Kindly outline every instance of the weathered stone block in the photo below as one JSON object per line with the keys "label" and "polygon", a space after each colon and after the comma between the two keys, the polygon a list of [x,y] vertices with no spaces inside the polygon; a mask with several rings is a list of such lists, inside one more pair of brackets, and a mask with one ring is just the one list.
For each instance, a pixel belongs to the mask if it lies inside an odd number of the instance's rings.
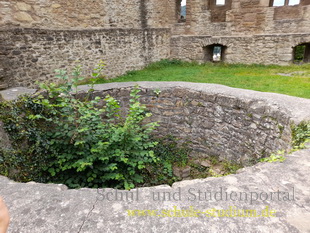
{"label": "weathered stone block", "polygon": [[32,6],[23,2],[17,2],[16,5],[17,9],[21,11],[30,11],[32,7],[30,7]]}
{"label": "weathered stone block", "polygon": [[206,161],[202,161],[201,164],[200,162],[201,166],[208,167],[206,168],[211,167],[211,163],[209,161],[205,160]]}
{"label": "weathered stone block", "polygon": [[3,127],[3,123],[4,122],[0,121],[0,148],[10,148],[11,146],[11,142],[10,142],[8,134],[6,132]]}
{"label": "weathered stone block", "polygon": [[179,178],[180,179],[185,179],[190,177],[191,166],[190,168],[190,166],[182,167],[174,166],[173,169],[173,174]]}
{"label": "weathered stone block", "polygon": [[61,5],[59,4],[52,4],[51,7],[55,9],[61,8]]}
{"label": "weathered stone block", "polygon": [[17,21],[24,22],[29,22],[27,23],[32,22],[34,21],[30,14],[29,14],[25,12],[19,12],[14,15],[16,16],[14,16]]}
{"label": "weathered stone block", "polygon": [[[8,84],[0,84],[0,90],[8,88]],[[0,93],[0,102],[2,98],[1,94]]]}

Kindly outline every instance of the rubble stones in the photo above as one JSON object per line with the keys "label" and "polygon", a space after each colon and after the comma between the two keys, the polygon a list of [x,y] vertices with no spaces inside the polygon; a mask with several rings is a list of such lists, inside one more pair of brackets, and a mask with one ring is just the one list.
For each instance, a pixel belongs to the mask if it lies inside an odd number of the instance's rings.
{"label": "rubble stones", "polygon": [[180,179],[186,179],[190,177],[191,166],[190,168],[190,166],[182,167],[174,166],[173,169],[173,174]]}

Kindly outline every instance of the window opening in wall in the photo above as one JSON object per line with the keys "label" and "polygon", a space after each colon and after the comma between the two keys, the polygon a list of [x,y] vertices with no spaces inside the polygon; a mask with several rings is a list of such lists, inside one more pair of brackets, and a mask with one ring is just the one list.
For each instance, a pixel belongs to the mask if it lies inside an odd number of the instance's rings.
{"label": "window opening in wall", "polygon": [[300,0],[289,0],[288,5],[291,5],[289,6],[294,5],[299,5],[300,4]]}
{"label": "window opening in wall", "polygon": [[204,61],[207,62],[220,62],[224,61],[225,57],[225,54],[226,46],[225,46],[218,44],[215,44],[211,45],[204,47]]}
{"label": "window opening in wall", "polygon": [[271,6],[287,6],[287,5],[289,6],[298,5],[300,4],[300,0],[271,0]]}
{"label": "window opening in wall", "polygon": [[284,6],[285,4],[285,0],[273,0],[273,5],[271,6]]}
{"label": "window opening in wall", "polygon": [[225,0],[216,0],[216,4],[217,6],[221,5],[225,5]]}
{"label": "window opening in wall", "polygon": [[304,43],[306,44],[297,45],[294,49],[294,63],[309,63],[310,61],[310,43]]}
{"label": "window opening in wall", "polygon": [[186,0],[178,0],[179,4],[179,11],[178,18],[179,16],[178,21],[181,22],[185,22],[186,20],[186,9],[187,5],[186,4]]}
{"label": "window opening in wall", "polygon": [[213,51],[213,61],[216,62],[221,61],[222,57],[221,55],[222,53],[222,47],[220,46],[214,46]]}

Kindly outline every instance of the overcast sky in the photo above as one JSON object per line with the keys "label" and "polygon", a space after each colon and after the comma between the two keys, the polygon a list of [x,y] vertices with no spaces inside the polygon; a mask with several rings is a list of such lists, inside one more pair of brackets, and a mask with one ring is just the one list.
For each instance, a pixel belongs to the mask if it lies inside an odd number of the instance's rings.
{"label": "overcast sky", "polygon": [[[274,0],[274,6],[283,6],[285,1],[286,0]],[[296,5],[300,3],[300,0],[289,0],[289,5]],[[217,4],[225,4],[225,0],[217,0]],[[181,4],[182,6],[186,5],[186,0],[182,0]]]}
{"label": "overcast sky", "polygon": [[[285,0],[274,0],[274,2],[273,6],[283,6],[285,4]],[[300,0],[289,0],[289,4],[287,5],[298,5],[300,2]]]}

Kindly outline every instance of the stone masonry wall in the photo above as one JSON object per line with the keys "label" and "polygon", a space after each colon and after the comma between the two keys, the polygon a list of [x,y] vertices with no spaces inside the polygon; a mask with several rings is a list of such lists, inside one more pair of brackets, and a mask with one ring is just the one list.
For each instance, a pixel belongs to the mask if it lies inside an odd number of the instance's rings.
{"label": "stone masonry wall", "polygon": [[141,26],[140,15],[140,0],[133,0],[129,1],[119,0],[97,0],[87,1],[65,0],[41,1],[25,0],[21,1],[13,0],[0,0],[0,27],[4,28],[11,27],[43,28],[64,29],[68,29],[72,28],[76,29],[91,28],[113,28],[117,27],[122,28],[136,28]]}
{"label": "stone masonry wall", "polygon": [[0,0],[0,28],[20,27],[33,28],[58,29],[83,29],[88,28],[92,29],[97,28],[139,28],[147,26],[159,28],[166,27],[170,27],[171,23],[175,23],[176,19],[175,12],[176,4],[176,0],[167,0],[158,2],[158,0],[97,0],[87,1],[65,0],[40,1],[26,0]]}
{"label": "stone masonry wall", "polygon": [[[229,95],[218,92],[208,91],[208,84],[197,84],[194,89],[190,83],[186,84],[189,88],[180,87],[176,84],[171,84],[164,83],[156,88],[156,84],[150,84],[143,85],[141,93],[141,100],[153,114],[150,120],[159,122],[160,126],[157,131],[161,135],[167,135],[172,134],[181,139],[180,141],[188,140],[192,142],[192,146],[194,149],[194,155],[206,156],[207,155],[215,155],[221,158],[246,163],[281,149],[287,149],[290,147],[291,135],[289,114],[284,110],[275,105],[271,104],[266,101],[252,98],[242,98],[235,95]],[[107,85],[97,86],[95,96],[99,96],[104,97],[109,94],[119,100],[124,108],[128,106],[130,89],[127,84],[120,84],[120,88],[105,88]],[[154,90],[160,90],[160,94],[156,94]]]}
{"label": "stone masonry wall", "polygon": [[0,77],[7,77],[6,83],[12,86],[26,86],[31,87],[35,86],[35,81],[41,81],[52,80],[55,69],[65,68],[69,70],[76,65],[75,61],[79,60],[82,65],[86,68],[86,74],[90,74],[91,71],[100,60],[106,61],[106,67],[104,74],[109,78],[123,74],[127,71],[141,68],[150,63],[165,58],[169,56],[170,31],[166,29],[118,29],[84,30],[68,30],[64,31],[58,30],[30,29],[20,29],[6,30],[8,29],[0,31]]}
{"label": "stone masonry wall", "polygon": [[187,0],[186,20],[180,20],[180,0],[134,0],[130,1],[122,0],[97,0],[87,1],[65,0],[38,1],[28,0],[0,0],[0,88],[19,85],[28,86],[33,86],[36,80],[42,81],[51,80],[54,69],[64,67],[71,68],[76,60],[80,60],[89,71],[101,59],[107,63],[106,73],[108,77],[114,77],[130,70],[142,68],[151,62],[166,58],[175,58],[183,60],[205,62],[210,55],[206,46],[217,44],[224,46],[223,61],[230,63],[250,63],[287,65],[293,62],[293,47],[303,43],[310,43],[310,0],[301,0],[299,5],[274,7],[270,6],[272,0],[225,0],[226,4],[222,6],[216,5],[216,0]]}
{"label": "stone masonry wall", "polygon": [[299,44],[310,42],[310,34],[307,35],[303,34],[293,34],[291,35],[281,35],[276,36],[270,35],[261,35],[237,37],[225,37],[197,36],[176,36],[171,38],[171,57],[176,58],[182,58],[183,60],[192,61],[206,62],[206,50],[203,49],[209,45],[216,44],[220,44],[226,47],[224,54],[224,62],[231,63],[242,63],[249,64],[253,63],[262,64],[273,64],[286,65],[292,62],[293,58],[293,48]]}
{"label": "stone masonry wall", "polygon": [[303,43],[310,43],[310,2],[307,0],[301,0],[299,5],[289,6],[272,7],[269,0],[226,0],[225,6],[216,6],[215,0],[191,0],[187,1],[188,12],[186,18],[186,23],[176,23],[173,28],[173,36],[171,42],[171,57],[183,60],[205,62],[207,54],[203,47],[214,44],[218,44],[226,46],[224,53],[224,62],[233,63],[241,63],[252,64],[250,63],[287,65],[293,62],[293,47]]}
{"label": "stone masonry wall", "polygon": [[290,6],[270,7],[270,0],[226,0],[226,4],[223,6],[216,6],[214,0],[187,0],[187,6],[190,10],[187,14],[186,26],[191,29],[182,32],[191,35],[230,36],[246,36],[258,34],[275,34],[306,33],[310,33],[310,22],[309,18],[310,10],[310,5],[309,1],[303,0],[298,5]]}
{"label": "stone masonry wall", "polygon": [[35,81],[51,81],[54,74],[54,69],[65,68],[70,69],[75,65],[74,61],[78,60],[90,71],[102,58],[106,63],[106,76],[110,78],[123,74],[129,70],[140,69],[151,62],[170,57],[170,30],[171,20],[175,20],[175,15],[172,19],[170,14],[176,6],[175,0],[168,0],[161,4],[152,0],[135,0],[131,1],[119,0],[100,0],[86,1],[64,0],[42,1],[25,0],[21,1],[13,0],[0,0],[0,88],[8,86],[26,86],[31,87],[35,85]]}

